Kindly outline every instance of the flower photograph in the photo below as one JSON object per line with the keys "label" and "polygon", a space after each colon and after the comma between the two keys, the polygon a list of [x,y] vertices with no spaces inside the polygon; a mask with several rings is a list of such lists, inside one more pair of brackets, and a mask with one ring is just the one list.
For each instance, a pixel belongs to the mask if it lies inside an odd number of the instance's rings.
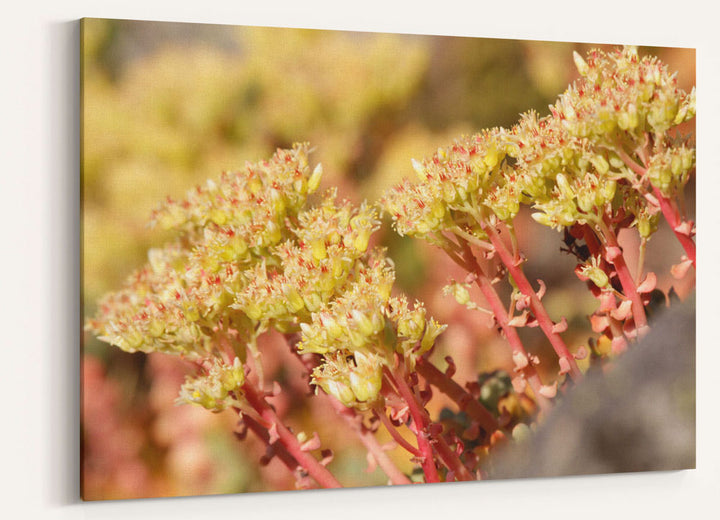
{"label": "flower photograph", "polygon": [[81,22],[81,194],[82,216],[81,493],[84,501],[443,483],[695,468],[695,114],[695,49],[599,44],[85,18]]}

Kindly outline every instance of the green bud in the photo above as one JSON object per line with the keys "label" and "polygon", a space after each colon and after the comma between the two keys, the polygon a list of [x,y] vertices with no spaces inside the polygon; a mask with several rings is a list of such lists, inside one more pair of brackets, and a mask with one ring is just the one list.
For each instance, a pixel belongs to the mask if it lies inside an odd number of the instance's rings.
{"label": "green bud", "polygon": [[353,247],[358,251],[363,252],[367,250],[369,244],[369,240],[371,235],[371,229],[363,229],[358,232],[358,234],[353,241]]}
{"label": "green bud", "polygon": [[606,273],[601,269],[597,267],[593,266],[586,266],[583,270],[583,274],[589,278],[597,287],[602,288],[607,287],[609,283],[609,279]]}
{"label": "green bud", "polygon": [[318,164],[315,168],[308,181],[307,189],[309,193],[314,193],[319,186],[323,172],[322,164]]}
{"label": "green bud", "polygon": [[470,296],[469,292],[467,288],[460,284],[453,284],[452,289],[452,293],[456,300],[460,305],[466,305],[470,300]]}
{"label": "green bud", "polygon": [[531,217],[537,222],[541,224],[549,227],[553,227],[554,225],[553,223],[546,213],[542,212],[536,212],[531,214]]}
{"label": "green bud", "polygon": [[153,319],[150,323],[148,327],[148,332],[151,336],[155,338],[160,337],[164,333],[165,329],[165,325],[161,320]]}
{"label": "green bud", "polygon": [[372,322],[365,314],[356,309],[352,309],[351,313],[353,320],[361,334],[367,337],[372,336],[376,332]]}
{"label": "green bud", "polygon": [[310,245],[311,247],[311,252],[314,259],[318,261],[322,260],[327,257],[327,252],[324,240],[324,238],[318,238],[320,239],[313,240]]}
{"label": "green bud", "polygon": [[326,379],[318,382],[321,387],[326,393],[335,397],[347,407],[351,407],[355,402],[355,395],[351,388],[346,383],[335,380]]}
{"label": "green bud", "polygon": [[595,155],[591,160],[591,161],[597,172],[601,175],[605,175],[609,170],[609,164],[604,157],[600,155]]}

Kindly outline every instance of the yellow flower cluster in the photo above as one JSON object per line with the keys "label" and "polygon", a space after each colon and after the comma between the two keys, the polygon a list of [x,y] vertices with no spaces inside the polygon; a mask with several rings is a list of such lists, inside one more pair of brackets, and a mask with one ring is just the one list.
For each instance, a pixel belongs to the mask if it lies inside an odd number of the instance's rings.
{"label": "yellow flower cluster", "polygon": [[282,239],[285,219],[296,215],[308,195],[317,186],[320,169],[311,174],[307,161],[307,146],[299,145],[291,150],[279,150],[271,160],[249,165],[242,171],[223,174],[219,182],[209,181],[207,185],[190,191],[184,201],[169,200],[153,214],[153,222],[178,230],[178,240],[163,248],[150,250],[148,264],[128,278],[124,288],[108,295],[100,302],[98,318],[88,321],[88,327],[99,335],[101,339],[128,351],[158,351],[178,353],[191,359],[204,359],[212,349],[212,337],[218,320],[225,320],[224,327],[245,329],[247,325],[243,315],[226,312],[243,284],[241,273],[266,257],[270,247]]}
{"label": "yellow flower cluster", "polygon": [[523,115],[518,123],[509,129],[495,128],[461,139],[422,162],[412,161],[418,182],[405,181],[387,191],[382,201],[383,208],[392,217],[397,232],[434,241],[436,233],[447,232],[472,235],[483,241],[486,237],[479,224],[491,216],[507,223],[516,216],[522,204],[530,205],[536,210],[533,216],[541,224],[560,229],[575,224],[596,223],[605,214],[621,206],[631,215],[642,236],[648,236],[656,229],[659,207],[650,204],[643,194],[656,188],[667,196],[683,188],[695,166],[694,148],[682,140],[666,134],[669,129],[695,116],[695,92],[687,93],[678,88],[676,79],[657,58],[639,58],[634,46],[611,52],[590,51],[587,61],[575,54],[576,63],[583,77],[568,88],[550,108],[551,114],[542,118],[532,111]]}
{"label": "yellow flower cluster", "polygon": [[245,377],[243,366],[237,356],[230,365],[215,359],[204,375],[187,379],[181,388],[178,399],[179,403],[193,403],[213,411],[221,411],[232,405],[236,405],[240,402],[232,395],[243,384]]}
{"label": "yellow flower cluster", "polygon": [[203,289],[207,289],[212,284],[208,283],[198,286],[189,286],[183,278],[183,269],[189,259],[189,253],[178,244],[172,244],[162,249],[150,250],[148,264],[134,273],[127,279],[125,287],[118,291],[107,295],[100,301],[98,317],[87,321],[87,328],[94,331],[101,340],[117,346],[125,351],[162,352],[181,354],[191,359],[203,359],[209,350],[207,334],[203,332],[200,319]]}
{"label": "yellow flower cluster", "polygon": [[515,196],[514,187],[507,183],[502,173],[505,168],[503,161],[505,155],[504,130],[494,129],[471,137],[466,137],[455,142],[450,148],[440,148],[433,157],[422,162],[413,160],[413,166],[419,181],[414,183],[407,180],[387,191],[381,201],[385,210],[393,218],[396,229],[400,234],[432,239],[432,235],[457,224],[474,227],[474,218],[482,205],[497,207],[502,211],[509,206],[506,202],[508,192]]}
{"label": "yellow flower cluster", "polygon": [[323,363],[313,371],[313,382],[348,406],[366,407],[378,400],[382,381],[382,366],[392,363],[394,353],[401,354],[407,367],[413,367],[418,356],[428,351],[445,328],[431,318],[427,318],[425,308],[418,302],[411,308],[404,297],[391,297],[391,291],[394,280],[394,272],[383,250],[377,250],[363,261],[359,261],[342,294],[313,314],[310,323],[301,323],[302,339],[298,345],[299,351],[323,354]]}
{"label": "yellow flower cluster", "polygon": [[678,89],[676,77],[667,70],[667,66],[655,57],[640,58],[635,47],[628,46],[606,54],[596,50],[589,52],[585,60],[575,52],[574,57],[576,65],[583,78],[561,95],[553,110],[562,120],[572,135],[580,137],[600,136],[612,142],[615,131],[627,131],[640,137],[639,132],[648,131],[658,134],[664,133],[671,127],[693,118],[695,114],[695,91],[688,94]]}
{"label": "yellow flower cluster", "polygon": [[243,274],[246,283],[241,290],[236,292],[233,308],[240,309],[253,320],[270,324],[284,331],[297,329],[298,319],[308,319],[311,312],[316,312],[341,291],[356,268],[360,258],[366,254],[371,233],[378,227],[375,211],[365,206],[354,208],[349,202],[337,203],[334,191],[329,191],[319,206],[302,211],[297,216],[297,225],[285,229],[289,237],[275,247],[257,264]]}
{"label": "yellow flower cluster", "polygon": [[257,336],[271,327],[286,334],[301,333],[298,351],[322,354],[322,361],[313,374],[314,383],[349,406],[364,406],[378,399],[382,381],[382,365],[391,361],[393,352],[400,352],[413,364],[415,356],[427,351],[443,328],[431,319],[426,320],[424,308],[419,303],[411,310],[404,301],[391,297],[395,272],[383,249],[369,247],[371,236],[379,224],[375,210],[363,204],[357,208],[347,201],[338,202],[334,189],[327,192],[313,208],[307,204],[307,197],[317,189],[322,171],[320,166],[310,171],[307,145],[297,145],[291,150],[278,150],[271,160],[247,165],[243,171],[222,174],[222,178],[190,191],[184,201],[169,200],[153,214],[153,223],[176,230],[179,237],[165,248],[150,250],[148,264],[128,279],[125,287],[101,300],[98,316],[86,323],[102,340],[129,351],[173,353],[198,362],[205,374],[188,380],[179,399],[218,411],[237,402],[245,375],[241,362],[251,350],[254,356]]}

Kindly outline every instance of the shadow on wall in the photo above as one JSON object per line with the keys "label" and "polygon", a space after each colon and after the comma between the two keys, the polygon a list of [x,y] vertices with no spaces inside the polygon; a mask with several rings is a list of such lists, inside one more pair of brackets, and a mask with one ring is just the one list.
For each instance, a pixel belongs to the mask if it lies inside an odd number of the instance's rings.
{"label": "shadow on wall", "polygon": [[693,300],[657,316],[652,331],[644,340],[613,364],[587,374],[585,381],[567,395],[533,436],[499,453],[489,471],[490,478],[545,477],[590,474],[691,469],[695,467],[695,306]]}

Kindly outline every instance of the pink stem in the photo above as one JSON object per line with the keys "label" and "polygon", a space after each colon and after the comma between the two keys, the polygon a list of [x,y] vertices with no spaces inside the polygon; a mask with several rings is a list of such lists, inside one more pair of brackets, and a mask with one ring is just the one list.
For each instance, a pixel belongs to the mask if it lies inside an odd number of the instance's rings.
{"label": "pink stem", "polygon": [[426,419],[426,415],[419,405],[414,393],[410,388],[405,380],[405,376],[403,366],[403,360],[399,360],[398,369],[398,377],[393,379],[392,374],[388,373],[389,377],[394,381],[401,397],[405,400],[415,426],[419,450],[423,456],[420,457],[426,480],[430,483],[436,483],[441,481],[434,461],[434,455],[427,430],[428,422]]}
{"label": "pink stem", "polygon": [[354,409],[346,407],[335,398],[328,396],[337,414],[343,418],[356,433],[363,444],[372,455],[380,467],[395,485],[401,485],[412,484],[406,475],[402,473],[388,456],[378,442],[373,433],[362,424],[362,419]]}
{"label": "pink stem", "polygon": [[452,450],[450,448],[445,439],[439,435],[433,438],[439,455],[446,467],[452,471],[456,479],[460,481],[471,481],[475,479],[459,458],[457,454]]}
{"label": "pink stem", "polygon": [[[636,329],[641,333],[647,330],[648,325],[643,302],[640,295],[637,291],[637,287],[621,252],[616,257],[611,260],[616,270],[617,274],[626,296],[632,301],[632,311]],[[617,239],[613,230],[608,226],[603,226],[603,234],[607,245],[621,251]]]}
{"label": "pink stem", "polygon": [[[526,359],[530,358],[515,328],[509,324],[509,318],[506,310],[501,300],[489,279],[477,262],[468,243],[463,241],[464,251],[464,259],[467,266],[475,276],[475,281],[493,312],[495,319],[503,331],[512,351],[522,354]],[[541,409],[547,409],[549,403],[540,392],[543,385],[537,372],[533,365],[529,364],[522,370],[534,393],[536,401]]]}
{"label": "pink stem", "polygon": [[394,440],[397,444],[416,457],[421,457],[422,453],[403,438],[390,421],[385,414],[383,410],[374,410],[374,413],[383,424]]}
{"label": "pink stem", "polygon": [[274,453],[285,465],[292,473],[300,466],[293,456],[285,449],[284,445],[278,443],[272,444],[268,430],[268,429],[253,418],[248,414],[243,415],[241,410],[237,410],[239,414],[242,418],[242,422],[252,431],[268,446],[272,446]]}
{"label": "pink stem", "polygon": [[[652,188],[664,217],[670,226],[685,251],[687,256],[695,267],[696,263],[696,247],[695,243],[689,235],[677,231],[676,229],[683,223],[683,219],[668,197],[667,197],[657,188],[653,186]],[[620,146],[618,152],[623,162],[637,174],[642,179],[646,177],[647,169],[635,162]]]}
{"label": "pink stem", "polygon": [[273,409],[248,380],[241,388],[247,401],[254,410],[267,422],[274,425],[280,442],[284,447],[307,472],[314,479],[324,488],[338,488],[343,487],[332,474],[316,459],[308,453],[302,450],[300,443],[293,433],[284,425]]}
{"label": "pink stem", "polygon": [[662,213],[682,246],[687,256],[695,268],[696,262],[696,245],[692,238],[688,235],[676,230],[683,222],[678,210],[674,206],[671,201],[660,192],[657,188],[653,187],[654,192],[659,202]]}
{"label": "pink stem", "polygon": [[431,363],[424,358],[420,358],[416,363],[417,370],[428,382],[444,393],[457,403],[460,409],[468,413],[473,419],[477,420],[479,424],[487,433],[491,433],[498,429],[498,424],[496,420],[488,410],[478,401],[474,398],[456,382],[438,369]]}
{"label": "pink stem", "polygon": [[553,331],[554,324],[541,301],[512,254],[507,248],[495,228],[483,223],[483,229],[491,240],[496,252],[514,280],[522,294],[529,298],[531,309],[536,319],[558,356],[566,360],[570,369],[570,376],[575,380],[579,380],[582,376],[575,359],[558,333]]}

